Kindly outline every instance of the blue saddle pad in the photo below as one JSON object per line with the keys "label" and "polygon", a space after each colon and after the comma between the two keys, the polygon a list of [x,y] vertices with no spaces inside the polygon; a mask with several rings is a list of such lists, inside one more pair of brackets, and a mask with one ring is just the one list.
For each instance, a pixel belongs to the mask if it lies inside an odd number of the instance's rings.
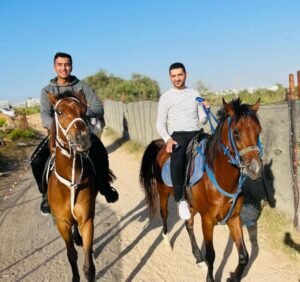
{"label": "blue saddle pad", "polygon": [[[194,169],[193,173],[190,177],[188,185],[190,187],[197,183],[202,177],[205,169],[205,154],[204,156],[205,145],[207,140],[205,139],[200,142],[199,146],[196,147],[197,155],[195,156],[194,165]],[[161,174],[162,174],[162,178],[165,184],[171,187],[173,186],[171,178],[171,174],[170,165],[171,161],[170,157],[169,157],[163,166]]]}

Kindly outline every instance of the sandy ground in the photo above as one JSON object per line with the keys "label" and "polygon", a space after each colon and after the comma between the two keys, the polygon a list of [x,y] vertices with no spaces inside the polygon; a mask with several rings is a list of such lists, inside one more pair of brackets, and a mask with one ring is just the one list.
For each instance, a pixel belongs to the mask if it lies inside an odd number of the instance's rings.
{"label": "sandy ground", "polygon": [[[164,243],[161,233],[161,222],[159,215],[149,223],[143,192],[138,181],[140,158],[128,153],[119,143],[105,136],[103,141],[108,149],[111,167],[118,178],[114,185],[120,193],[120,200],[114,204],[107,204],[102,196],[98,195],[96,207],[94,245],[94,258],[96,269],[96,276],[98,281],[205,281],[205,276],[202,270],[195,264],[184,223],[179,218],[172,198],[169,204],[169,226],[172,249]],[[7,188],[1,191],[0,206],[0,281],[71,281],[71,272],[67,259],[63,240],[59,235],[51,216],[45,217],[41,216],[39,212],[40,196],[32,176],[30,169],[23,169],[5,178]],[[249,266],[243,281],[270,281],[274,282],[291,281],[300,281],[300,265],[285,255],[269,247],[260,235],[253,231],[249,233],[245,227],[244,232],[248,251],[251,256]],[[214,233],[216,254],[215,271],[216,281],[226,281],[230,271],[234,271],[238,259],[236,250],[228,239],[229,234],[226,226],[217,226]],[[202,245],[202,236],[199,216],[196,216],[195,231],[198,243]],[[78,247],[80,270],[83,263],[82,250]],[[41,126],[38,122],[30,119],[29,122],[37,127]],[[18,184],[13,184],[20,175],[22,175]],[[82,281],[86,281],[81,271]],[[2,184],[4,178],[0,178]]]}

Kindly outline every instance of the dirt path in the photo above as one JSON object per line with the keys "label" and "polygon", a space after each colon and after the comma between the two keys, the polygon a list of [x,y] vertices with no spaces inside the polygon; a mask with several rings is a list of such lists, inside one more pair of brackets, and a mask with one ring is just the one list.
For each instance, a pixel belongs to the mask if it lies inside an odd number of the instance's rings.
{"label": "dirt path", "polygon": [[[170,201],[169,235],[173,250],[163,243],[161,232],[161,222],[159,216],[149,223],[143,193],[138,182],[138,175],[140,160],[135,156],[129,153],[118,143],[104,136],[103,140],[108,149],[111,166],[118,178],[115,184],[120,194],[120,201],[115,204],[106,204],[103,197],[98,196],[96,208],[94,250],[97,280],[106,281],[205,281],[202,270],[196,266],[195,261],[191,253],[188,236],[183,223],[178,217],[173,200]],[[39,210],[40,197],[30,171],[26,170],[21,182],[8,192],[17,175],[7,178],[8,186],[5,191],[1,191],[0,208],[0,281],[71,281],[71,271],[68,264],[64,244],[58,233],[51,217],[44,217],[40,215]],[[249,270],[243,281],[270,281],[274,282],[291,281],[300,281],[300,266],[283,254],[267,248],[266,243],[256,232],[251,232],[251,241],[246,228],[244,231],[247,248],[251,257]],[[228,238],[228,229],[223,226],[217,226],[215,232],[215,242],[216,256],[215,269],[216,281],[225,281],[230,271],[234,270],[238,259],[235,247],[231,248],[231,243],[227,244]],[[199,217],[197,217],[195,227],[198,243],[202,244],[202,237]],[[82,268],[82,256],[79,248],[79,263]],[[2,199],[4,194],[8,195],[7,200]]]}

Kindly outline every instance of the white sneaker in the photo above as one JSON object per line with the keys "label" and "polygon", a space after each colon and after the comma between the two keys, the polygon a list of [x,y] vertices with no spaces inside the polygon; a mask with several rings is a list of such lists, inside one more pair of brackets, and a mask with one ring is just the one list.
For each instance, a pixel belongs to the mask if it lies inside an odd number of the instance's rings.
{"label": "white sneaker", "polygon": [[186,220],[190,219],[191,215],[190,210],[189,210],[187,201],[183,200],[182,200],[180,201],[179,201],[178,205],[178,209],[179,215],[181,219]]}

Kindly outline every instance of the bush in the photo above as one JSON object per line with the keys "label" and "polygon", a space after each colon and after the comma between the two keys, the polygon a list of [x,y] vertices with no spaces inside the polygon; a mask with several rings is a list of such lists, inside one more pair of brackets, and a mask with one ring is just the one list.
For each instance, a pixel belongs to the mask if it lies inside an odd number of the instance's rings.
{"label": "bush", "polygon": [[40,106],[33,106],[35,107],[23,108],[16,108],[15,111],[17,114],[24,114],[29,115],[37,113],[41,112],[40,111]]}
{"label": "bush", "polygon": [[11,140],[13,141],[21,139],[30,139],[35,138],[37,134],[36,133],[34,130],[30,129],[22,130],[24,129],[15,129],[8,133],[7,137]]}
{"label": "bush", "polygon": [[94,75],[87,77],[84,81],[93,89],[94,89],[98,97],[103,100],[106,99],[110,99],[125,102],[133,102],[141,100],[150,100],[157,101],[159,97],[160,88],[157,82],[146,76],[138,74],[132,74],[131,80],[126,80],[112,75],[108,75],[105,71],[100,71]]}
{"label": "bush", "polygon": [[0,118],[0,127],[7,125],[7,122],[5,118]]}
{"label": "bush", "polygon": [[258,89],[252,93],[250,93],[246,90],[240,91],[238,94],[230,93],[226,95],[217,95],[213,92],[209,93],[205,93],[207,94],[202,96],[209,101],[211,105],[220,106],[222,105],[222,99],[224,98],[227,103],[234,99],[238,97],[242,100],[243,103],[252,104],[254,104],[259,98],[261,104],[264,105],[277,103],[281,103],[285,101],[286,101],[286,90],[283,88],[281,88],[276,91],[272,91],[267,89]]}

